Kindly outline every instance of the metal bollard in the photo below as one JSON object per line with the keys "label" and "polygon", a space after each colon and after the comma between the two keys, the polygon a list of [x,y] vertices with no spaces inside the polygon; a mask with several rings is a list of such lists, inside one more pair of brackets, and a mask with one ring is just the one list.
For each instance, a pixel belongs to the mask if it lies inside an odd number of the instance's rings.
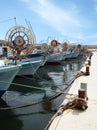
{"label": "metal bollard", "polygon": [[91,59],[91,58],[93,54],[94,53],[90,53],[89,59]]}
{"label": "metal bollard", "polygon": [[88,63],[88,65],[91,65],[91,62],[89,58]]}
{"label": "metal bollard", "polygon": [[86,65],[86,70],[85,74],[86,76],[90,75],[89,69],[89,65]]}

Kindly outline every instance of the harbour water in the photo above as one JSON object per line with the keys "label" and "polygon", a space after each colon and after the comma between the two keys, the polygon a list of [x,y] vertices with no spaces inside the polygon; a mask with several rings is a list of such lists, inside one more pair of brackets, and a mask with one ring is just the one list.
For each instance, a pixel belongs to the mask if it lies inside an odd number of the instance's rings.
{"label": "harbour water", "polygon": [[[16,77],[13,82],[8,91],[3,95],[4,102],[5,103],[1,104],[0,117],[0,129],[3,130],[44,130],[44,129],[51,118],[55,113],[62,102],[64,98],[64,94],[60,94],[67,86],[67,85],[73,78],[80,69],[82,66],[85,60],[84,58],[84,60],[80,58],[80,59],[65,61],[63,62],[59,65],[46,65],[40,68],[33,77],[24,77],[26,76],[20,77]],[[2,109],[5,107],[6,107],[6,109]]]}

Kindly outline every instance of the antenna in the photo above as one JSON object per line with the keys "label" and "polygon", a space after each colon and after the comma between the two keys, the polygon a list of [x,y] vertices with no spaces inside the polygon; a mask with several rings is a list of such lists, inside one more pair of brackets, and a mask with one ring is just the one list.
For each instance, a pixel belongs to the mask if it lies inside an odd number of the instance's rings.
{"label": "antenna", "polygon": [[17,27],[16,17],[14,17],[15,24]]}
{"label": "antenna", "polygon": [[1,21],[0,22],[1,23],[9,22],[10,21],[14,20],[15,21],[15,25],[17,25],[16,22],[16,17],[13,18],[9,19],[8,19]]}
{"label": "antenna", "polygon": [[25,19],[26,23],[32,34],[34,39],[34,43],[36,43],[36,38],[33,30],[31,25],[29,21],[26,20],[28,19]]}

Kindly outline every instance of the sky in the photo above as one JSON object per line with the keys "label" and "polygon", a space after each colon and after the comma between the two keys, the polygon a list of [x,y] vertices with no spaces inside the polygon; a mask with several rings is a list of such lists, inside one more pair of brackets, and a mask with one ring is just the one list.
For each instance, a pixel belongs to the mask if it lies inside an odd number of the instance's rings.
{"label": "sky", "polygon": [[[59,41],[60,42],[69,41],[70,43],[85,44],[96,45],[97,43],[97,0],[1,0],[0,7],[0,39],[4,40],[9,29],[16,25],[21,25],[25,27],[27,27],[26,19],[28,21],[29,21],[32,27],[36,40],[37,43],[41,43],[42,41],[46,41],[49,39],[55,39]],[[16,21],[15,23],[15,19],[16,17]]]}

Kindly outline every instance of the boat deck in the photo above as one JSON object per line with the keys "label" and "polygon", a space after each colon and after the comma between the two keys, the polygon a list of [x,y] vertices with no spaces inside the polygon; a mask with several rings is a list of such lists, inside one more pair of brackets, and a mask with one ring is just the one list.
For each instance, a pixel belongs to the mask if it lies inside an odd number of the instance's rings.
{"label": "boat deck", "polygon": [[[69,91],[70,94],[77,95],[78,93],[78,91],[81,85],[81,83],[83,83],[87,84],[87,94],[88,98],[87,102],[88,108],[85,110],[71,109],[71,108],[64,110],[62,114],[58,116],[55,117],[50,126],[48,130],[97,130],[97,116],[96,118],[97,110],[97,52],[93,52],[93,55],[91,59],[91,64],[89,68],[91,69],[89,69],[90,71],[90,75],[86,76],[81,76],[75,80],[73,84],[72,85],[72,86]],[[69,96],[71,95],[67,96],[68,98],[65,98],[62,104],[66,104],[64,103],[70,100],[68,99],[71,98],[73,98]],[[86,68],[84,65],[82,69],[80,70],[85,72]]]}

